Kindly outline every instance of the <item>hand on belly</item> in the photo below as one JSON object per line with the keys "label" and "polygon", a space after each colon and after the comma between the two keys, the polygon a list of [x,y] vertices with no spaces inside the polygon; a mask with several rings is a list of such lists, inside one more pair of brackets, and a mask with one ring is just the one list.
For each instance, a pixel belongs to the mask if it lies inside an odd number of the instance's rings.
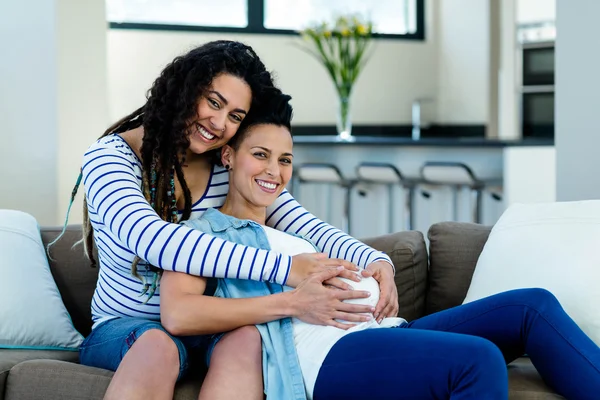
{"label": "hand on belly", "polygon": [[[346,283],[353,287],[353,289],[358,290],[367,291],[371,293],[371,296],[367,298],[353,299],[344,300],[344,302],[352,304],[368,305],[374,307],[376,306],[379,300],[380,292],[379,288],[379,284],[374,278],[371,277],[367,278],[362,278],[360,282],[356,282],[345,278],[339,278]],[[340,322],[344,323],[348,323],[348,321],[338,320]]]}

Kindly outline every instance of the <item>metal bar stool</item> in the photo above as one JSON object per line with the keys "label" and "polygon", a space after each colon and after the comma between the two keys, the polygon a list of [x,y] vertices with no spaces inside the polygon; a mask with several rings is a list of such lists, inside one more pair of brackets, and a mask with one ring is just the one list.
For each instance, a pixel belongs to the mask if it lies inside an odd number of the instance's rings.
{"label": "metal bar stool", "polygon": [[[458,192],[461,187],[468,187],[471,191],[475,193],[475,200],[473,208],[473,221],[476,223],[482,223],[482,196],[488,182],[477,178],[470,167],[462,163],[456,162],[426,162],[421,168],[421,176],[424,183],[434,185],[451,186],[453,195],[453,219],[457,221],[458,211]],[[497,194],[492,194],[493,198],[498,201],[502,198]]]}
{"label": "metal bar stool", "polygon": [[336,165],[324,163],[304,163],[295,169],[294,174],[294,178],[292,186],[293,195],[298,198],[300,184],[305,183],[312,183],[327,184],[329,189],[328,198],[328,218],[331,214],[331,185],[337,185],[345,190],[344,197],[342,230],[349,234],[351,230],[350,208],[351,206],[351,190],[355,181],[344,178]]}
{"label": "metal bar stool", "polygon": [[364,162],[356,166],[357,184],[361,183],[380,184],[386,185],[388,190],[388,232],[393,232],[394,197],[393,190],[395,185],[401,186],[404,190],[405,195],[404,199],[405,221],[404,225],[406,230],[414,230],[414,215],[413,211],[414,199],[414,195],[416,184],[415,180],[410,180],[403,176],[401,172],[392,164],[386,163]]}

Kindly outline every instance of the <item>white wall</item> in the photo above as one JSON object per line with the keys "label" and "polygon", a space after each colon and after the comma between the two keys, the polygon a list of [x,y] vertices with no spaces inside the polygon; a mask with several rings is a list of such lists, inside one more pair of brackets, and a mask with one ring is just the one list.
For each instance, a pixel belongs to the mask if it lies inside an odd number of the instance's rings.
{"label": "white wall", "polygon": [[[4,62],[0,63],[0,74],[5,78],[0,81],[0,143],[0,188],[0,208],[18,209],[33,214],[41,225],[54,225],[63,223],[72,188],[78,175],[84,151],[108,124],[106,85],[106,26],[103,0],[57,0],[44,2],[32,1],[5,2],[0,5],[0,46]],[[71,222],[81,222],[81,195],[74,206]]]}
{"label": "white wall", "polygon": [[499,56],[498,87],[498,137],[501,139],[517,139],[521,137],[519,122],[518,100],[519,96],[519,79],[517,75],[517,65],[520,61],[516,33],[516,4],[517,0],[502,0],[500,3],[500,33]]}
{"label": "white wall", "polygon": [[[104,0],[58,0],[57,5],[58,83],[58,133],[57,174],[57,223],[62,223],[65,217],[71,193],[80,170],[82,157],[87,147],[109,126],[107,97],[106,26]],[[73,205],[69,220],[70,224],[82,222],[82,190]]]}
{"label": "white wall", "polygon": [[488,102],[490,86],[490,72],[489,68],[490,50],[490,1],[474,0],[438,0],[436,4],[439,8],[439,20],[437,36],[439,43],[437,64],[439,68],[439,79],[437,97],[436,101],[438,114],[438,122],[452,124],[486,123],[489,117]]}
{"label": "white wall", "polygon": [[0,46],[2,58],[0,65],[0,153],[0,208],[17,209],[33,214],[42,225],[55,223],[56,206],[57,110],[57,96],[56,31],[54,2],[29,0],[0,2]]}
{"label": "white wall", "polygon": [[503,200],[506,207],[516,203],[546,203],[556,201],[556,149],[552,146],[545,146],[533,147],[526,146],[522,147],[508,147],[503,150]]}
{"label": "white wall", "polygon": [[517,3],[516,16],[518,24],[554,21],[556,18],[556,0],[518,0]]}
{"label": "white wall", "polygon": [[600,136],[598,132],[598,118],[600,82],[598,75],[600,68],[600,54],[594,50],[597,46],[597,37],[589,31],[596,23],[597,17],[600,13],[600,2],[593,0],[580,0],[575,7],[572,0],[558,0],[557,5],[556,77],[556,114],[555,142],[557,155],[557,197],[558,201],[596,199],[600,198]]}

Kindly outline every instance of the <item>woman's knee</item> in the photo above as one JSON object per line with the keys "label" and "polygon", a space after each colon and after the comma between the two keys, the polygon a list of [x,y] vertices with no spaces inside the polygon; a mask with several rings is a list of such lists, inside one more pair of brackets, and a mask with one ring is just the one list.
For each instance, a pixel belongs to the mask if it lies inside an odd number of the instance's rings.
{"label": "woman's knee", "polygon": [[179,357],[179,351],[177,346],[172,337],[162,330],[160,329],[149,329],[140,335],[130,348],[129,352],[134,352],[144,357],[145,359],[154,361],[165,367],[172,367],[178,371],[180,362]]}
{"label": "woman's knee", "polygon": [[489,399],[506,399],[508,396],[508,377],[506,363],[502,353],[498,347],[488,340],[480,337],[470,336],[472,337],[465,337],[456,349],[461,355],[457,360],[452,374],[453,388],[456,392],[469,393],[474,394],[472,398]]}
{"label": "woman's knee", "polygon": [[[261,360],[262,354],[262,343],[260,334],[258,330],[255,326],[245,326],[234,330],[224,335],[222,339],[218,342],[213,355],[219,354],[219,359],[226,360],[230,355],[238,360],[246,359],[252,362],[256,362],[256,360]],[[213,359],[211,356],[211,365],[213,365]]]}
{"label": "woman's knee", "polygon": [[541,288],[529,288],[527,289],[521,289],[522,294],[525,296],[525,304],[531,307],[537,311],[542,311],[558,307],[561,308],[560,302],[558,300],[551,292],[545,289]]}

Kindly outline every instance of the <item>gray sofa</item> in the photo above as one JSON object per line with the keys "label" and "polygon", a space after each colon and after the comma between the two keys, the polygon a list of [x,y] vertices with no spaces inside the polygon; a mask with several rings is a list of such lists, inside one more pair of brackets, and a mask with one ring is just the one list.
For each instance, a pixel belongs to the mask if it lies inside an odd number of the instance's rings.
{"label": "gray sofa", "polygon": [[[489,235],[490,227],[463,223],[441,223],[432,226],[428,234],[430,242],[429,255],[421,232],[403,232],[364,240],[370,245],[387,253],[392,259],[397,269],[396,280],[399,296],[399,315],[409,320],[461,304],[466,295],[477,259]],[[78,365],[78,353],[54,351],[0,349],[0,400],[57,400],[102,399],[113,373],[105,370]],[[53,249],[52,273],[76,328],[85,336],[90,332],[90,303],[96,280],[97,273],[83,257],[81,248],[71,249],[73,243],[80,238],[80,228],[74,226],[69,228],[67,234]],[[508,366],[510,382],[510,399],[563,399],[545,385],[528,359],[522,358]],[[177,385],[175,400],[195,400],[205,372],[201,367]],[[47,228],[42,230],[42,239],[45,244],[57,236],[58,228]]]}

